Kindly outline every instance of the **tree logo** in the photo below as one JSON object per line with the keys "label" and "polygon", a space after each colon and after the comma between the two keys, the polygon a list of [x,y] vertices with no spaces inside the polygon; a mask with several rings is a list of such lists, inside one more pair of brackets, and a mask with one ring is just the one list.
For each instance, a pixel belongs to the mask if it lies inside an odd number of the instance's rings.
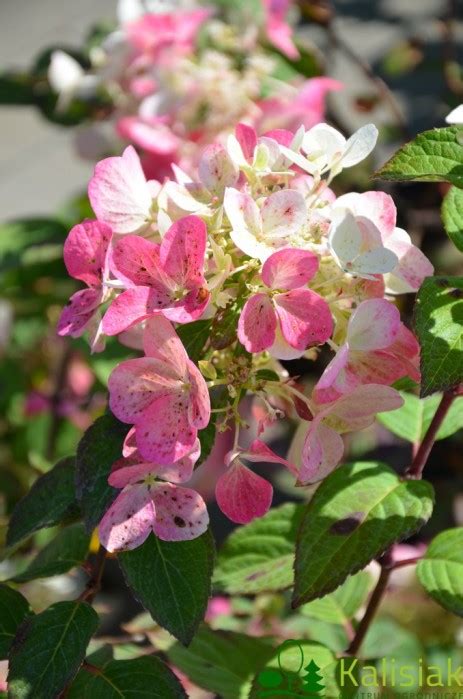
{"label": "tree logo", "polygon": [[303,649],[300,643],[294,640],[287,640],[279,647],[277,657],[278,667],[269,667],[261,671],[257,677],[257,685],[258,691],[256,696],[262,699],[283,699],[287,697],[325,697],[324,679],[321,669],[313,659],[306,661]]}

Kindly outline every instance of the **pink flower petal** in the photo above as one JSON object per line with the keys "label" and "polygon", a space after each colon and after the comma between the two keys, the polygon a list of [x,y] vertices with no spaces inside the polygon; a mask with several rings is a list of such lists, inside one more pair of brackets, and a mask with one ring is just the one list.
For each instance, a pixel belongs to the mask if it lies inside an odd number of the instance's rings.
{"label": "pink flower petal", "polygon": [[301,350],[314,345],[321,344],[330,338],[333,331],[333,322],[329,306],[321,296],[309,289],[296,289],[286,293],[275,296],[274,301],[281,326],[282,335],[291,347]]}
{"label": "pink flower petal", "polygon": [[165,541],[182,541],[194,539],[202,534],[208,529],[209,517],[205,503],[201,496],[194,490],[166,483],[155,486],[153,496],[156,512],[156,517],[153,528],[156,536]]}
{"label": "pink flower petal", "polygon": [[267,239],[269,237],[274,238],[287,237],[297,232],[300,227],[306,222],[307,214],[307,208],[304,198],[301,193],[290,189],[278,191],[270,195],[263,204],[261,212],[263,229]]}
{"label": "pink flower petal", "polygon": [[361,303],[351,316],[348,327],[347,340],[352,350],[373,350],[386,348],[393,342],[399,333],[400,325],[400,313],[394,305],[384,299],[369,299]]}
{"label": "pink flower petal", "polygon": [[252,127],[243,123],[239,123],[235,129],[235,135],[241,147],[244,156],[247,161],[252,161],[257,143],[257,135],[255,129]]}
{"label": "pink flower petal", "polygon": [[170,304],[162,310],[163,315],[170,321],[184,324],[189,323],[200,318],[203,314],[210,301],[210,293],[206,287],[199,287],[186,294],[183,298]]}
{"label": "pink flower petal", "polygon": [[99,525],[98,532],[99,538],[104,547],[110,552],[134,549],[142,544],[151,532],[155,516],[154,507],[148,487],[144,486],[129,486],[121,492],[105,514]]}
{"label": "pink flower petal", "polygon": [[297,476],[298,471],[296,466],[285,459],[279,456],[268,447],[265,443],[258,439],[255,439],[246,450],[242,453],[242,457],[251,462],[260,462],[277,463],[285,466],[293,475]]}
{"label": "pink flower petal", "polygon": [[239,524],[245,524],[256,518],[264,515],[270,508],[273,496],[273,489],[271,484],[236,460],[218,480],[215,491],[217,503],[222,511],[230,520]]}
{"label": "pink flower petal", "polygon": [[159,292],[155,289],[142,286],[128,289],[114,299],[103,318],[103,328],[105,335],[112,336],[119,334],[132,326],[153,315],[160,312],[164,307],[170,305],[170,297],[165,293]]}
{"label": "pink flower petal", "polygon": [[57,331],[60,336],[64,336],[69,335],[73,337],[80,337],[85,331],[102,302],[103,294],[100,289],[84,289],[72,295],[68,303],[62,310],[57,326]]}
{"label": "pink flower petal", "polygon": [[[108,478],[108,483],[115,488],[123,488],[129,485],[135,485],[138,481],[142,481],[148,474],[155,474],[157,466],[150,462],[133,463],[133,459],[122,459],[114,465],[112,470]],[[122,461],[124,465],[119,465]]]}
{"label": "pink flower petal", "polygon": [[385,241],[386,247],[396,254],[398,258],[398,264],[387,277],[387,287],[393,293],[406,293],[416,291],[419,289],[425,278],[432,275],[434,271],[433,266],[421,250],[412,243],[409,235],[402,229],[396,228],[393,232]]}
{"label": "pink flower petal", "polygon": [[378,228],[382,235],[384,244],[386,244],[386,238],[393,233],[396,223],[396,208],[393,200],[391,196],[383,192],[370,191],[361,194],[355,193],[349,193],[338,198],[336,202],[336,207],[347,208],[356,216],[364,217],[370,221]]}
{"label": "pink flower petal", "polygon": [[292,142],[295,134],[291,131],[286,129],[271,129],[264,134],[265,137],[270,138],[274,140],[279,144],[285,146],[289,148]]}
{"label": "pink flower petal", "polygon": [[106,274],[108,249],[112,236],[112,228],[103,222],[87,220],[72,228],[65,242],[63,251],[64,261],[69,275],[84,282],[90,287],[97,287],[101,285],[102,277]]}
{"label": "pink flower petal", "polygon": [[98,219],[102,220],[109,224],[115,233],[132,233],[145,228],[149,222],[152,199],[138,156],[133,147],[128,146],[121,157],[110,157],[99,162],[95,167],[94,174],[89,183],[88,190],[89,199]]}
{"label": "pink flower petal", "polygon": [[241,313],[238,324],[238,338],[248,352],[260,352],[270,347],[274,342],[277,323],[275,312],[272,302],[267,295],[263,293],[259,293],[252,296],[246,303]]}
{"label": "pink flower petal", "polygon": [[329,416],[330,425],[333,417],[338,422],[343,423],[338,427],[344,431],[355,431],[364,428],[373,422],[375,415],[380,412],[390,411],[399,408],[403,405],[403,400],[399,393],[391,387],[375,384],[369,384],[358,387],[353,391],[338,400],[325,411]]}
{"label": "pink flower petal", "polygon": [[335,430],[324,424],[320,421],[315,420],[310,425],[303,445],[301,466],[299,474],[299,479],[301,483],[313,483],[324,479],[339,463],[343,457],[344,449],[344,444],[342,438]]}
{"label": "pink flower petal", "polygon": [[188,381],[188,376],[187,367],[188,357],[184,347],[170,322],[161,315],[147,321],[143,340],[144,350],[146,355],[164,362],[166,366],[171,366],[172,376],[176,376],[179,380]]}
{"label": "pink flower petal", "polygon": [[171,465],[158,465],[156,468],[156,474],[158,478],[175,483],[182,483],[187,482],[192,478],[194,467],[200,456],[201,452],[201,446],[198,438],[196,439],[193,446],[192,450],[183,457]]}
{"label": "pink flower petal", "polygon": [[116,244],[112,253],[111,268],[114,275],[128,285],[152,286],[161,290],[171,286],[162,269],[159,257],[159,245],[136,235],[126,235]]}
{"label": "pink flower petal", "polygon": [[349,361],[349,349],[347,345],[343,345],[325,369],[315,387],[313,393],[315,399],[317,403],[322,404],[328,403],[337,399],[342,395],[352,390],[358,385],[359,381],[346,369]]}
{"label": "pink flower petal", "polygon": [[215,143],[210,145],[204,150],[198,166],[198,172],[200,180],[211,193],[217,196],[222,196],[226,187],[232,187],[238,182],[239,172],[224,147],[220,144]]}
{"label": "pink flower petal", "polygon": [[123,444],[122,454],[124,458],[128,458],[133,456],[135,457],[138,455],[137,450],[135,432],[136,432],[135,427],[132,427],[127,434]]}
{"label": "pink flower petal", "polygon": [[190,289],[205,286],[204,274],[204,262],[207,239],[207,231],[205,223],[199,217],[191,215],[180,219],[171,226],[163,238],[160,249],[160,259],[164,272],[182,289]]}
{"label": "pink flower petal", "polygon": [[179,140],[171,130],[165,125],[161,123],[149,123],[137,116],[127,116],[118,120],[116,124],[116,132],[124,139],[151,153],[163,156],[171,156],[173,160],[180,144]]}
{"label": "pink flower petal", "polygon": [[197,429],[203,429],[208,425],[211,413],[211,407],[209,393],[206,382],[198,369],[193,362],[189,361],[188,366],[189,380],[191,385],[190,394],[190,401],[188,414],[189,418],[189,423]]}
{"label": "pink flower petal", "polygon": [[185,456],[192,450],[197,438],[197,429],[190,425],[188,420],[189,398],[186,394],[181,394],[162,396],[151,402],[141,415],[139,415],[136,424],[136,438],[139,451],[145,460],[161,464],[170,465]]}
{"label": "pink flower petal", "polygon": [[318,270],[319,264],[318,257],[310,251],[293,248],[288,248],[277,251],[268,257],[262,268],[262,278],[267,287],[274,289],[280,289],[291,290],[305,286],[310,279],[312,279]]}

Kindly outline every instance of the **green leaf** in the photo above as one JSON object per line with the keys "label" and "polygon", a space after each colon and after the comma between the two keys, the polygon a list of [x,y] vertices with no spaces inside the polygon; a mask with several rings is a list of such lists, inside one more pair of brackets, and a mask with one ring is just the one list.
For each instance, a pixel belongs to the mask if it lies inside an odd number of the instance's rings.
{"label": "green leaf", "polygon": [[138,548],[119,554],[118,558],[126,580],[134,595],[150,613],[155,621],[186,645],[191,641],[199,624],[204,618],[211,589],[211,581],[214,557],[214,542],[209,530],[197,538],[189,541],[171,542],[163,541],[152,535]]}
{"label": "green leaf", "polygon": [[459,616],[463,616],[463,527],[443,531],[433,539],[424,556],[417,566],[417,574],[421,583],[431,597],[443,607]]}
{"label": "green leaf", "polygon": [[62,248],[67,232],[67,228],[62,221],[56,219],[40,218],[32,219],[25,219],[13,220],[0,225],[0,272],[18,267],[23,264],[33,264],[43,261],[44,251],[51,246],[54,253],[50,259],[50,249],[47,254],[47,260],[60,258],[62,254]]}
{"label": "green leaf", "polygon": [[108,484],[107,480],[112,466],[122,455],[122,448],[125,437],[129,430],[129,426],[120,422],[112,414],[108,413],[96,420],[94,424],[87,430],[78,446],[76,460],[76,483],[77,497],[81,506],[87,530],[91,532],[101,519],[119,491]]}
{"label": "green leaf", "polygon": [[305,615],[329,623],[344,625],[353,618],[365,600],[372,586],[372,579],[369,573],[365,571],[360,571],[359,573],[346,579],[344,583],[333,592],[310,602],[302,607],[301,612]]}
{"label": "green leaf", "polygon": [[252,594],[264,591],[274,591],[291,587],[293,580],[293,569],[296,535],[303,513],[303,507],[290,503],[272,509],[265,515],[244,526],[237,528],[228,538],[220,551],[213,581],[222,589],[230,594]]}
{"label": "green leaf", "polygon": [[417,637],[410,631],[403,627],[394,620],[390,618],[380,618],[374,620],[368,630],[361,647],[361,657],[367,659],[388,657],[401,658],[419,658],[422,654],[423,649]]}
{"label": "green leaf", "polygon": [[197,362],[202,356],[202,351],[209,338],[211,329],[212,321],[210,318],[205,320],[200,320],[177,327],[177,332],[186,350],[189,357],[192,361]]}
{"label": "green leaf", "polygon": [[75,601],[67,601],[54,604],[41,613],[28,619],[19,630],[10,650],[8,684],[11,699],[49,699],[59,695],[76,674],[85,656],[86,647],[98,626],[98,616],[91,606],[83,602]]}
{"label": "green leaf", "polygon": [[447,234],[457,248],[463,253],[463,191],[456,187],[451,187],[444,199],[441,212],[444,225]]}
{"label": "green leaf", "polygon": [[29,604],[25,598],[17,591],[4,584],[0,584],[0,660],[6,659],[10,645],[16,633],[18,628],[25,618],[32,614]]}
{"label": "green leaf", "polygon": [[[402,407],[391,412],[378,414],[377,418],[385,427],[398,436],[412,443],[417,443],[421,442],[432,420],[442,398],[442,394],[435,394],[422,399],[413,394],[401,392],[404,403]],[[447,438],[463,427],[463,398],[458,398],[452,404],[435,438],[439,440]]]}
{"label": "green leaf", "polygon": [[170,662],[184,673],[197,685],[214,693],[225,699],[247,699],[250,682],[257,669],[266,663],[273,653],[273,649],[266,640],[244,635],[240,633],[220,631],[213,631],[204,625],[199,631],[189,647],[185,648],[177,643],[170,647],[166,652]]}
{"label": "green leaf", "polygon": [[37,479],[28,493],[17,504],[13,511],[10,521],[7,537],[7,546],[14,546],[41,528],[53,526],[80,513],[75,498],[75,457],[69,457],[58,462],[55,467],[45,474]]}
{"label": "green leaf", "polygon": [[421,370],[422,378],[421,395],[424,397],[437,391],[444,391],[459,384],[463,379],[463,277],[428,277],[422,284],[416,300],[414,325],[421,347]]}
{"label": "green leaf", "polygon": [[101,669],[91,671],[85,666],[81,669],[66,695],[66,699],[121,699],[127,697],[127,699],[143,699],[147,697],[155,699],[187,699],[187,696],[179,681],[173,673],[159,658],[152,656],[146,656],[129,660],[111,660]]}
{"label": "green leaf", "polygon": [[387,180],[395,180],[446,181],[459,187],[463,187],[463,147],[460,142],[461,128],[453,126],[423,132],[396,152],[393,156],[374,176]]}
{"label": "green leaf", "polygon": [[198,431],[198,437],[201,449],[201,454],[195,465],[197,469],[209,456],[214,446],[217,434],[216,421],[217,414],[212,413],[211,418],[206,428]]}
{"label": "green leaf", "polygon": [[348,576],[365,567],[371,560],[380,555],[394,542],[399,541],[419,530],[431,515],[433,504],[433,490],[431,485],[424,481],[402,481],[397,474],[384,464],[363,462],[342,466],[325,479],[306,508],[298,534],[295,565],[295,584],[293,603],[295,607],[335,590]]}
{"label": "green leaf", "polygon": [[30,105],[34,103],[33,80],[29,74],[9,70],[0,74],[0,105]]}
{"label": "green leaf", "polygon": [[62,574],[77,566],[81,565],[87,555],[90,542],[90,535],[86,533],[83,523],[77,523],[61,530],[58,534],[32,561],[26,570],[13,578],[15,582],[23,583],[32,580]]}

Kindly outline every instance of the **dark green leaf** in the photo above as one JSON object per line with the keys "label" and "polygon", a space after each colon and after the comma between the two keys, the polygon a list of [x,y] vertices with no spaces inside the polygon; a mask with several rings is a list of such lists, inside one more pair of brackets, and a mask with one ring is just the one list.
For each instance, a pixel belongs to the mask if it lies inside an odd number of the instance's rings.
{"label": "dark green leaf", "polygon": [[214,317],[211,327],[210,340],[212,347],[216,349],[224,349],[232,344],[237,338],[237,331],[238,321],[241,311],[243,303],[232,299],[226,307],[219,310]]}
{"label": "dark green leaf", "polygon": [[91,537],[86,533],[83,523],[77,523],[64,529],[41,551],[36,556],[24,572],[14,577],[13,581],[22,583],[30,580],[62,574],[75,567],[81,565],[87,555]]}
{"label": "dark green leaf", "polygon": [[433,539],[424,556],[417,566],[417,574],[420,581],[430,596],[446,609],[459,616],[463,616],[463,527],[443,531]]}
{"label": "dark green leaf", "polygon": [[149,612],[156,621],[184,644],[190,643],[199,624],[203,620],[211,590],[211,581],[214,557],[214,544],[212,534],[208,531],[199,537],[190,541],[172,542],[162,541],[151,534],[143,545],[134,550],[121,553],[118,557],[126,580],[134,595]]}
{"label": "dark green leaf", "polygon": [[295,587],[292,605],[297,606],[333,591],[350,575],[365,567],[371,560],[380,555],[394,542],[399,541],[419,530],[431,515],[433,504],[433,489],[429,483],[422,481],[403,481],[387,465],[375,463],[357,463],[340,467],[323,481],[306,509],[298,534],[295,565]]}
{"label": "dark green leaf", "polygon": [[256,380],[261,381],[278,381],[281,379],[276,372],[272,370],[268,369],[261,369],[256,372],[255,375]]}
{"label": "dark green leaf", "polygon": [[304,507],[290,503],[272,509],[265,515],[244,526],[237,528],[228,538],[220,551],[213,581],[222,589],[231,594],[241,593],[250,594],[266,591],[274,591],[291,587],[293,580],[293,569],[296,535],[303,513]]}
{"label": "dark green leaf", "polygon": [[195,469],[202,464],[209,456],[214,446],[217,434],[216,419],[216,414],[212,413],[210,421],[205,429],[198,431],[198,438],[200,442],[201,449],[201,453],[199,458],[195,465]]}
{"label": "dark green leaf", "polygon": [[390,160],[376,173],[376,177],[388,180],[446,181],[459,187],[463,186],[463,147],[460,142],[462,130],[456,126],[426,131],[420,134],[413,140],[398,150]]}
{"label": "dark green leaf", "polygon": [[48,527],[58,524],[71,517],[78,515],[79,511],[75,497],[75,460],[73,456],[59,461],[53,469],[37,479],[25,497],[20,500],[14,509],[10,521],[7,537],[7,546],[14,546],[41,528]]}
{"label": "dark green leaf", "polygon": [[23,73],[11,71],[0,73],[0,105],[30,105],[34,103],[33,80],[27,73]]}
{"label": "dark green leaf", "polygon": [[112,466],[122,455],[122,448],[125,437],[129,430],[129,426],[118,421],[113,415],[108,413],[97,419],[93,425],[87,430],[79,444],[76,459],[76,481],[77,497],[80,503],[88,531],[92,530],[98,523],[119,491],[110,486],[107,481]]}
{"label": "dark green leaf", "polygon": [[[385,427],[398,436],[413,443],[421,442],[429,426],[442,398],[442,394],[435,394],[422,399],[410,393],[400,392],[404,402],[402,407],[393,411],[378,414],[377,418]],[[436,436],[437,440],[445,439],[463,427],[463,398],[458,398],[452,404]]]}
{"label": "dark green leaf", "polygon": [[141,699],[187,699],[187,696],[179,681],[170,669],[159,659],[153,656],[146,656],[129,660],[111,660],[99,671],[89,669],[84,666],[79,673],[66,695],[67,699]]}
{"label": "dark green leaf", "polygon": [[423,397],[438,391],[444,391],[459,384],[463,379],[463,277],[428,277],[419,290],[416,302],[414,324],[421,348],[421,368],[422,380],[421,393]]}
{"label": "dark green leaf", "polygon": [[189,357],[192,361],[197,362],[202,356],[202,351],[210,335],[212,320],[208,319],[204,320],[200,320],[177,327],[177,332],[184,346]]}
{"label": "dark green leaf", "polygon": [[442,217],[445,229],[449,237],[458,249],[463,253],[463,191],[456,187],[451,187],[444,199],[442,206]]}
{"label": "dark green leaf", "polygon": [[25,598],[17,591],[4,584],[0,584],[0,660],[6,659],[10,645],[20,625],[26,617],[32,614],[29,604]]}
{"label": "dark green leaf", "polygon": [[41,613],[28,619],[19,630],[10,650],[8,683],[10,699],[50,699],[59,695],[76,674],[85,656],[86,647],[98,626],[98,616],[91,606],[83,602],[57,602]]}

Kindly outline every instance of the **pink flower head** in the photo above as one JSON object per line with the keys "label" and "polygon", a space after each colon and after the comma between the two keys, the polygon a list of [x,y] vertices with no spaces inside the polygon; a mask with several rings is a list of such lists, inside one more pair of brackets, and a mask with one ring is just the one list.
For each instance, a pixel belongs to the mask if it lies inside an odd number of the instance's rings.
{"label": "pink flower head", "polygon": [[[275,129],[258,138],[255,128],[240,122],[235,129],[235,134],[228,137],[227,144],[228,154],[235,166],[246,171],[258,171],[262,174],[269,174],[273,171],[281,171],[284,167],[284,157],[280,152],[279,144],[290,145],[294,137],[292,133],[283,129]],[[230,183],[230,187],[234,184]]]}
{"label": "pink flower head", "polygon": [[222,197],[226,187],[234,186],[238,182],[239,173],[238,169],[224,147],[220,144],[215,143],[208,146],[203,152],[198,167],[199,178],[206,189],[213,195],[217,197]]}
{"label": "pink flower head", "polygon": [[117,133],[124,139],[129,142],[133,143],[146,151],[162,157],[169,157],[174,161],[176,158],[176,153],[180,143],[178,138],[173,134],[172,130],[158,119],[149,119],[138,116],[125,116],[118,120],[116,127]]}
{"label": "pink flower head", "polygon": [[361,430],[372,424],[377,413],[399,409],[404,401],[396,390],[388,386],[372,383],[367,385],[357,387],[351,392],[329,404],[322,407],[310,424],[304,442],[301,459],[301,467],[299,473],[299,481],[304,484],[317,482],[326,477],[341,461],[344,451],[344,445],[341,435],[342,433]]}
{"label": "pink flower head", "polygon": [[194,461],[199,457],[199,444],[195,444],[194,451],[171,465],[159,465],[152,463],[136,463],[132,465],[132,460],[126,460],[131,464],[113,470],[108,479],[109,484],[122,490],[105,514],[99,525],[99,539],[109,552],[133,549],[142,544],[151,532],[161,539],[167,541],[176,541],[189,540],[200,536],[207,528],[209,520],[205,503],[197,492],[189,488],[175,486],[191,479]]}
{"label": "pink flower head", "polygon": [[298,50],[292,40],[292,29],[286,21],[286,17],[292,0],[263,0],[263,4],[265,12],[265,28],[269,41],[280,51],[291,60],[297,60],[300,55]]}
{"label": "pink flower head", "polygon": [[211,11],[207,9],[200,9],[192,11],[177,11],[169,13],[161,13],[145,14],[139,19],[127,25],[126,32],[129,40],[137,50],[156,58],[163,49],[174,47],[177,51],[184,50],[190,50],[194,45],[199,29],[203,23],[210,15]]}
{"label": "pink flower head", "polygon": [[361,303],[351,316],[347,331],[347,341],[339,350],[322,375],[314,390],[315,400],[319,403],[331,402],[350,392],[359,385],[371,383],[389,385],[406,375],[419,383],[420,377],[418,366],[419,354],[419,346],[413,334],[401,323],[398,309],[391,303],[384,299],[369,299]]}
{"label": "pink flower head", "polygon": [[103,325],[106,334],[112,335],[118,334],[135,324],[151,316],[162,312],[169,320],[181,323],[187,323],[200,317],[209,301],[209,294],[203,273],[207,236],[206,226],[202,220],[195,216],[187,216],[174,223],[165,234],[160,246],[139,236],[127,235],[118,242],[113,252],[112,262],[114,275],[130,286],[113,301],[105,315]]}
{"label": "pink flower head", "polygon": [[238,338],[248,351],[254,353],[269,349],[272,354],[279,358],[288,358],[288,351],[298,357],[310,346],[324,343],[331,335],[333,328],[332,316],[328,305],[322,297],[306,287],[307,282],[315,275],[318,269],[318,258],[312,252],[293,248],[288,248],[274,253],[267,259],[262,268],[262,279],[267,289],[252,296],[245,304],[238,323]]}
{"label": "pink flower head", "polygon": [[279,463],[288,468],[293,475],[297,475],[297,470],[294,465],[279,457],[260,440],[254,440],[247,450],[238,450],[229,452],[225,458],[227,469],[217,482],[215,491],[217,503],[221,510],[230,520],[239,524],[245,524],[256,518],[264,515],[270,508],[273,496],[273,487],[267,480],[256,474],[242,463],[242,458],[252,462],[260,462]]}
{"label": "pink flower head", "polygon": [[161,315],[147,321],[143,342],[146,357],[128,360],[117,366],[110,375],[108,383],[110,395],[109,403],[112,411],[121,421],[135,426],[136,445],[143,459],[161,464],[172,464],[191,452],[195,444],[198,430],[206,427],[210,418],[210,401],[206,383],[194,363],[190,361],[183,346],[169,321]]}
{"label": "pink flower head", "polygon": [[396,256],[396,264],[387,274],[386,283],[389,290],[394,293],[404,293],[417,291],[426,277],[433,274],[433,267],[421,250],[412,243],[409,235],[402,229],[396,227],[396,207],[391,196],[383,192],[372,192],[359,193],[352,193],[341,196],[337,199],[336,206],[349,209],[358,219],[371,221],[379,231],[382,239],[382,245]]}
{"label": "pink flower head", "polygon": [[87,220],[72,228],[64,244],[64,261],[69,274],[74,278],[84,282],[88,288],[77,292],[71,297],[69,302],[62,312],[57,327],[58,334],[62,336],[67,335],[74,337],[79,337],[87,330],[92,331],[95,339],[94,348],[98,346],[98,341],[100,321],[98,317],[99,309],[107,294],[103,284],[108,275],[108,257],[112,235],[111,226],[99,221]]}
{"label": "pink flower head", "polygon": [[139,158],[133,146],[128,146],[121,157],[109,157],[96,164],[93,176],[90,180],[88,187],[88,195],[93,209],[98,219],[111,225],[114,233],[122,234],[139,232],[147,229],[151,219],[152,194],[142,169]]}

